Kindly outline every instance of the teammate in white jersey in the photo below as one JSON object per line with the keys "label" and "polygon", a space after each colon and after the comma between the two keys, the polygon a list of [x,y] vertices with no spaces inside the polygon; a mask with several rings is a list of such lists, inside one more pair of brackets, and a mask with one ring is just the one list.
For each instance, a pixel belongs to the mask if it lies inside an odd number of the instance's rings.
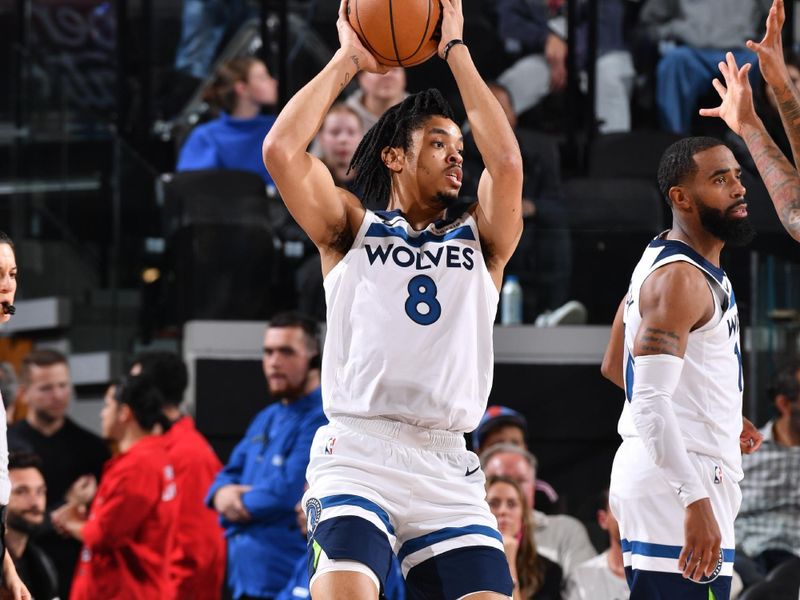
{"label": "teammate in white jersey", "polygon": [[750,428],[743,434],[741,417],[743,384],[738,311],[731,283],[719,265],[720,252],[725,244],[745,244],[752,236],[741,180],[741,170],[730,150],[714,138],[686,138],[668,147],[661,159],[658,174],[659,188],[673,210],[673,227],[650,243],[634,271],[627,295],[620,306],[603,368],[604,374],[624,387],[627,396],[618,428],[623,440],[615,458],[611,480],[610,506],[620,525],[625,566],[633,600],[674,599],[721,600],[729,598],[734,548],[733,525],[741,497],[737,483],[741,478],[741,437],[754,447],[759,441]]}
{"label": "teammate in white jersey", "polygon": [[484,411],[493,375],[492,330],[503,272],[521,234],[521,159],[516,140],[502,109],[477,72],[464,41],[461,0],[441,0],[443,14],[439,55],[451,69],[486,168],[480,180],[477,204],[457,208],[463,149],[462,135],[441,95],[435,89],[413,95],[387,111],[365,136],[352,161],[364,205],[387,207],[387,211],[368,211],[356,196],[336,186],[325,166],[305,151],[337,96],[358,71],[385,71],[359,42],[348,22],[343,1],[337,23],[341,47],[327,66],[289,101],[264,141],[264,160],[288,209],[320,250],[327,305],[327,330],[322,367],[324,408],[331,424],[318,431],[312,447],[304,505],[309,526],[310,589],[315,599],[375,600],[382,590],[393,552],[397,553],[411,598],[494,599],[511,596],[513,587],[496,522],[485,501],[484,479],[477,457],[466,449],[463,433],[476,427]]}

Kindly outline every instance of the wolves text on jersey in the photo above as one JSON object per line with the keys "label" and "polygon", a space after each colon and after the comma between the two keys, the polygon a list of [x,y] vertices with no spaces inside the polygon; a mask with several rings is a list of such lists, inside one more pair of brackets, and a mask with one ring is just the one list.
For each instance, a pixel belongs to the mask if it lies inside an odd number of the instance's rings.
{"label": "wolves text on jersey", "polygon": [[390,243],[385,246],[365,244],[364,246],[370,265],[374,265],[377,261],[384,266],[388,260],[403,268],[411,268],[417,270],[427,270],[441,265],[450,268],[463,268],[467,270],[472,270],[474,266],[474,249],[470,247],[457,245],[445,245],[437,244],[435,248],[429,249],[422,248],[416,249]]}

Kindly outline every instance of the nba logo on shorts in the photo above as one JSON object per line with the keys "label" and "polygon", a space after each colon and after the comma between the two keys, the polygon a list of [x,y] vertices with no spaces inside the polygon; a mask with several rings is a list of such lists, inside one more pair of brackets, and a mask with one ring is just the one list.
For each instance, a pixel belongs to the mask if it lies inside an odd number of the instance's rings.
{"label": "nba logo on shorts", "polygon": [[307,534],[310,539],[312,536],[321,516],[322,509],[320,501],[316,498],[313,497],[308,499],[305,506],[305,510],[307,519]]}
{"label": "nba logo on shorts", "polygon": [[714,468],[714,484],[718,484],[722,483],[723,478],[723,474],[721,469],[720,467],[715,465]]}
{"label": "nba logo on shorts", "polygon": [[334,446],[336,442],[336,437],[331,436],[333,437],[329,437],[327,441],[326,441],[324,453],[328,455],[334,454],[333,453]]}

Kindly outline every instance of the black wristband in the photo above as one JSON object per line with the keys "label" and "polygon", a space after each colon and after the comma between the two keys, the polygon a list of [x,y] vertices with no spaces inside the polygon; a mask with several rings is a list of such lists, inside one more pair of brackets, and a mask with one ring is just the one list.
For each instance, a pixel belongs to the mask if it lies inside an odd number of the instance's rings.
{"label": "black wristband", "polygon": [[443,60],[447,61],[449,53],[453,46],[460,44],[462,45],[466,45],[464,41],[456,38],[449,41],[445,46],[443,52]]}

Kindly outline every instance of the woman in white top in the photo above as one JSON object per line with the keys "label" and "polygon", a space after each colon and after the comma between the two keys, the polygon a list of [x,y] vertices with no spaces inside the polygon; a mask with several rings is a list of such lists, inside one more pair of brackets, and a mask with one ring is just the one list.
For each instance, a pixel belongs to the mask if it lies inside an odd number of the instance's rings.
{"label": "woman in white top", "polygon": [[[6,433],[6,418],[2,400],[0,397],[0,506],[2,506],[2,529],[0,529],[0,550],[2,554],[2,565],[0,575],[0,588],[7,592],[8,596],[14,600],[31,600],[29,592],[18,576],[13,562],[5,547],[4,537],[5,529],[5,508],[8,504],[11,491],[11,486],[8,473],[8,447]],[[0,231],[0,323],[6,323],[14,312],[13,304],[17,285],[17,268],[14,247],[11,240],[4,232]]]}

